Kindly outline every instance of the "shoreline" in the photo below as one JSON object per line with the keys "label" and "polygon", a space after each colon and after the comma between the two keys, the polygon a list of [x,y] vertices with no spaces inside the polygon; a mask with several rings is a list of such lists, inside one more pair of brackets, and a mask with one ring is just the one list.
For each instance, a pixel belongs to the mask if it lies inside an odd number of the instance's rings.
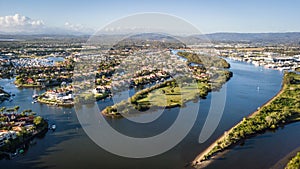
{"label": "shoreline", "polygon": [[56,106],[69,107],[73,107],[74,105],[74,103],[62,103],[54,102],[46,101],[42,99],[39,99],[38,97],[37,102],[38,102],[42,104],[52,105]]}
{"label": "shoreline", "polygon": [[286,167],[286,166],[292,158],[296,156],[299,151],[300,153],[300,147],[297,147],[297,148],[290,152],[282,158],[275,164],[271,167],[269,168],[274,169],[281,169]]}
{"label": "shoreline", "polygon": [[[52,105],[56,106],[65,107],[73,107],[75,105],[75,101],[68,103],[62,103],[57,101],[53,102],[54,101],[48,101],[42,98],[37,98],[37,100],[36,101],[42,104]],[[106,99],[106,98],[110,96],[108,95],[104,95],[102,96],[95,96],[95,100],[96,102],[100,100]]]}
{"label": "shoreline", "polygon": [[[236,145],[239,144],[240,141],[229,146],[229,147],[222,151],[217,153],[217,154],[212,156],[210,159],[206,160],[203,161],[204,156],[210,152],[217,144],[218,146],[218,142],[223,140],[226,136],[226,134],[231,132],[234,128],[241,124],[243,122],[242,120],[236,124],[228,130],[223,132],[225,133],[223,134],[217,139],[207,148],[202,152],[191,162],[191,166],[193,167],[202,168],[207,166],[208,165],[216,159],[220,157],[222,154],[226,153],[226,151],[230,150],[231,147]],[[281,88],[278,93],[265,103],[258,109],[247,116],[247,118],[252,117],[256,115],[260,112],[260,109],[270,104],[276,99],[283,93],[285,88],[285,84],[282,84]],[[249,136],[241,140],[241,141],[253,136],[254,135],[260,134],[261,133],[256,133],[254,134]]]}

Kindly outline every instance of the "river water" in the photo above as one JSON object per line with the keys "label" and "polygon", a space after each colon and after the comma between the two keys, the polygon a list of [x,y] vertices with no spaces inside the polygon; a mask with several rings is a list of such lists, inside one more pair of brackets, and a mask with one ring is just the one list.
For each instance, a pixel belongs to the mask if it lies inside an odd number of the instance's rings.
{"label": "river water", "polygon": [[[17,89],[11,84],[12,80],[0,80],[0,85],[10,92],[15,94],[12,102],[4,102],[0,104],[0,107],[4,106],[8,107],[18,105],[23,109],[32,109],[40,115],[48,119],[50,124],[55,123],[57,127],[56,131],[49,131],[44,137],[36,139],[37,143],[29,147],[28,151],[12,160],[8,160],[4,159],[0,161],[1,168],[9,169],[50,168],[57,168],[62,169],[69,168],[78,169],[87,168],[91,169],[128,168],[158,168],[171,169],[182,168],[221,135],[224,131],[229,129],[243,118],[251,113],[264,103],[274,96],[280,89],[282,76],[282,72],[274,70],[268,70],[248,64],[234,61],[229,61],[232,68],[233,76],[227,84],[227,90],[225,108],[220,122],[217,128],[209,139],[205,142],[200,144],[198,141],[199,136],[208,114],[210,106],[212,94],[209,94],[206,99],[199,102],[188,102],[185,109],[188,109],[195,104],[200,104],[200,108],[194,126],[187,135],[180,143],[170,150],[162,154],[153,157],[145,158],[128,158],[115,155],[108,152],[96,145],[85,133],[79,122],[74,109],[70,108],[61,108],[53,106],[43,105],[38,103],[32,104],[32,94],[35,93],[33,89]],[[250,166],[247,168],[267,168],[273,165],[282,157],[297,146],[299,138],[300,125],[296,123],[287,126],[283,129],[280,129],[274,133],[269,133],[247,140],[244,146],[238,146],[231,151],[223,158],[211,164],[208,168],[245,168],[245,166]],[[116,130],[130,136],[139,137],[149,137],[160,133],[169,128],[177,117],[179,108],[166,109],[159,118],[150,123],[138,124],[126,119],[106,119]],[[100,109],[112,104],[112,100],[109,99],[97,102]],[[156,114],[152,113],[150,114],[143,114],[131,118],[138,119],[142,119],[153,118]],[[117,140],[111,140],[113,144]],[[152,146],[158,145],[154,142]]]}

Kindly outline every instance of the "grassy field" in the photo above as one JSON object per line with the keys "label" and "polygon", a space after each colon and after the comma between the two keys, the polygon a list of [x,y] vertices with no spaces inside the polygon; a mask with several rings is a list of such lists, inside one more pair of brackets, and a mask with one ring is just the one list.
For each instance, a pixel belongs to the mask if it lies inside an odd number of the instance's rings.
{"label": "grassy field", "polygon": [[168,86],[157,89],[151,92],[144,98],[137,101],[138,104],[149,103],[152,105],[160,107],[166,107],[178,105],[178,106],[182,106],[186,101],[196,99],[199,95],[200,94],[199,87],[203,86],[204,88],[205,84],[197,85],[197,83],[192,83],[192,84],[182,87],[174,87]]}
{"label": "grassy field", "polygon": [[146,89],[142,90],[138,92],[130,98],[114,105],[106,107],[101,113],[107,116],[120,116],[120,114],[129,113],[133,113],[141,111],[147,110],[152,107],[170,108],[175,107],[182,107],[187,102],[195,99],[196,101],[199,97],[204,97],[211,91],[211,87],[209,83],[205,82],[201,82],[189,83],[181,86],[175,85],[169,85],[174,81],[172,80],[165,82]]}

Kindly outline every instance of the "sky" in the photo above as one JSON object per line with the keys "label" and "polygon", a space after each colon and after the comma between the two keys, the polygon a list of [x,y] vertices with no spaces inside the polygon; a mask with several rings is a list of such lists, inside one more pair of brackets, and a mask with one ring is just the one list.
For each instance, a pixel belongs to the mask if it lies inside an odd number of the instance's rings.
{"label": "sky", "polygon": [[300,32],[300,24],[299,20],[300,12],[300,1],[296,0],[215,0],[188,0],[184,1],[172,0],[141,0],[137,1],[129,0],[112,0],[108,1],[94,0],[84,1],[72,0],[0,0],[0,32],[36,32],[60,30],[72,30],[82,32],[92,32],[100,29],[106,25],[121,18],[137,13],[150,12],[155,12],[168,14],[179,17],[194,25],[203,33],[228,32],[259,33],[257,32]]}

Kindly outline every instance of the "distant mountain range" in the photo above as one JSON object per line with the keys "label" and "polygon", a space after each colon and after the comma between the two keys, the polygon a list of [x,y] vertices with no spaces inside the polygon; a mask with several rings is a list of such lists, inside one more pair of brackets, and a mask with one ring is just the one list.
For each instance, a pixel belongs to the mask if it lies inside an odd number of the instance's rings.
{"label": "distant mountain range", "polygon": [[[197,35],[193,35],[180,37],[180,39],[184,39],[184,43],[192,44],[202,42],[230,42],[253,43],[276,44],[280,44],[284,43],[293,44],[299,44],[300,40],[300,32],[289,32],[287,33],[217,33]],[[63,35],[61,34],[57,34],[23,35],[18,34],[12,35],[2,34],[0,33],[0,41],[11,40],[11,39],[18,40],[43,39],[74,39],[74,38],[83,40],[87,40],[92,35],[75,35],[67,34]],[[100,38],[108,39],[112,36],[115,38],[119,35],[96,35]],[[145,34],[145,38],[149,38],[149,34]],[[160,39],[156,34],[154,37]],[[143,37],[142,35],[138,37]]]}
{"label": "distant mountain range", "polygon": [[287,33],[216,33],[203,35],[197,36],[196,37],[200,38],[204,36],[212,41],[225,42],[243,42],[262,43],[299,43],[300,41],[300,32],[291,32]]}

